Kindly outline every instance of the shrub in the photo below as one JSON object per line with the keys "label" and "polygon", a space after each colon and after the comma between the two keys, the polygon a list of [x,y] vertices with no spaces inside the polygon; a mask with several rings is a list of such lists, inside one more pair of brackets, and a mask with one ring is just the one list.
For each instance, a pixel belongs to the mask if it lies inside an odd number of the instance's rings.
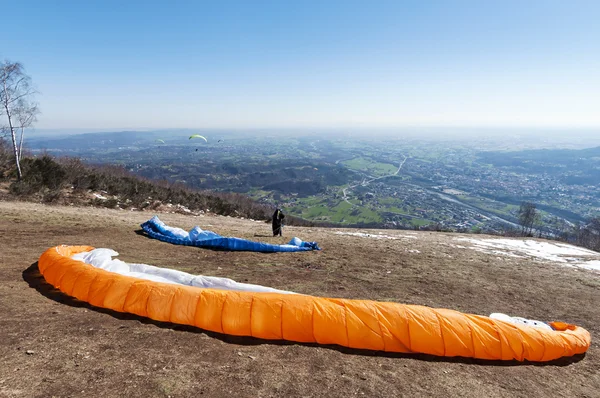
{"label": "shrub", "polygon": [[23,177],[21,181],[17,181],[11,185],[11,192],[19,196],[42,192],[46,189],[53,190],[59,190],[65,181],[66,173],[62,166],[56,162],[49,155],[45,155],[40,158],[24,158],[21,162],[21,168],[23,173]]}
{"label": "shrub", "polygon": [[0,137],[0,179],[4,179],[8,177],[14,169],[14,157],[7,141]]}

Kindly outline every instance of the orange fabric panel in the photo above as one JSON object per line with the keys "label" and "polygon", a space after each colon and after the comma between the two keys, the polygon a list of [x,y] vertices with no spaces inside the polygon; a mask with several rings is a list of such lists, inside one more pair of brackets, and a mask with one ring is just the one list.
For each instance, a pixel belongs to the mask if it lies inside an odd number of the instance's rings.
{"label": "orange fabric panel", "polygon": [[202,289],[198,302],[195,315],[194,325],[203,329],[216,332],[223,333],[222,324],[222,312],[227,295],[225,291],[206,289]]}
{"label": "orange fabric panel", "polygon": [[[72,291],[70,295],[82,301],[88,301],[88,296],[90,287],[97,275],[94,269],[90,269],[86,267],[87,268],[82,268],[82,272],[78,273],[77,283],[73,286]],[[62,290],[68,294],[68,290]],[[66,289],[68,286],[62,286]]]}
{"label": "orange fabric panel", "polygon": [[441,328],[436,314],[433,309],[421,306],[404,306],[406,311],[406,317],[408,322],[408,326],[410,342],[410,349],[415,352],[441,356],[445,355],[445,348],[441,333]]}
{"label": "orange fabric panel", "polygon": [[[313,316],[312,323],[313,334],[317,343],[324,344],[336,344],[348,347],[348,334],[345,308],[342,300],[338,300],[319,298],[313,298],[312,302],[312,306],[308,306],[307,311],[312,311]],[[363,347],[370,349],[372,348],[366,345]]]}
{"label": "orange fabric panel", "polygon": [[59,258],[54,262],[50,261],[42,261],[42,257],[38,262],[38,267],[46,280],[49,283],[56,288],[58,288],[56,282],[57,276],[56,274],[62,270],[60,265]]}
{"label": "orange fabric panel", "polygon": [[384,341],[385,351],[407,353],[413,352],[410,347],[410,337],[408,321],[406,315],[406,311],[404,306],[388,302],[373,302],[374,307],[378,313],[378,317]]}
{"label": "orange fabric panel", "polygon": [[[524,358],[533,361],[541,361],[544,355],[545,351],[545,340],[543,339],[543,335],[540,329],[536,328],[529,328],[525,329],[523,328],[519,328],[520,336],[522,340],[524,349]],[[533,329],[533,331],[528,330]]]}
{"label": "orange fabric panel", "polygon": [[457,356],[470,357],[474,355],[473,344],[471,339],[465,339],[465,336],[469,336],[471,333],[471,329],[469,323],[465,321],[464,315],[456,311],[445,309],[436,309],[437,316],[440,323],[440,328],[445,348],[445,356]]}
{"label": "orange fabric panel", "polygon": [[[100,307],[103,307],[105,299],[108,293],[112,289],[112,285],[118,280],[120,279],[121,275],[116,275],[112,273],[102,270],[97,270],[96,275],[92,281],[89,288],[87,301],[92,305]],[[126,310],[126,312],[132,312],[127,310]]]}
{"label": "orange fabric panel", "polygon": [[[148,313],[147,308],[151,293],[155,285],[151,281],[140,280],[133,283],[130,288],[126,297],[125,302],[123,307],[124,311],[148,318]],[[91,300],[93,299],[92,291],[90,293]]]}
{"label": "orange fabric panel", "polygon": [[385,350],[385,341],[378,317],[377,308],[368,301],[346,301],[345,306],[345,314],[348,331],[348,346],[354,348],[360,348],[366,345],[375,350]]}
{"label": "orange fabric panel", "polygon": [[203,329],[227,334],[252,336],[267,339],[282,339],[300,342],[314,342],[390,352],[416,352],[436,355],[472,357],[481,359],[547,361],[584,352],[589,348],[591,339],[588,331],[574,325],[556,322],[557,330],[552,331],[507,323],[482,316],[464,314],[456,311],[395,303],[323,298],[301,295],[243,292],[198,288],[143,280],[108,272],[69,258],[73,254],[94,249],[87,246],[58,246],[43,253],[38,263],[40,271],[48,282],[66,293],[95,306],[131,313],[157,320],[197,326]]}
{"label": "orange fabric panel", "polygon": [[55,287],[62,291],[62,278],[69,272],[75,271],[74,269],[72,270],[68,267],[68,263],[66,258],[60,258],[55,266],[50,267],[49,273],[50,273]]}
{"label": "orange fabric panel", "polygon": [[291,295],[286,300],[286,304],[282,309],[282,339],[299,342],[312,343],[316,342],[313,332],[312,322],[313,324],[312,302],[311,297],[300,295]]}
{"label": "orange fabric panel", "polygon": [[148,299],[146,307],[147,311],[147,315],[144,315],[152,319],[164,322],[170,321],[171,315],[171,310],[174,296],[179,288],[178,286],[174,286],[167,284],[161,284],[159,285],[154,285]]}
{"label": "orange fabric panel", "polygon": [[92,275],[90,270],[86,270],[85,268],[78,268],[72,272],[68,272],[64,273],[61,279],[60,284],[60,290],[66,294],[70,296],[74,296],[73,292],[76,282],[78,286],[81,283],[77,281],[81,275],[88,271],[88,275]]}
{"label": "orange fabric panel", "polygon": [[[251,329],[251,335],[258,338],[269,339],[283,339],[281,323],[282,323],[282,295],[271,293],[260,295],[252,295],[252,305],[250,317]],[[237,292],[240,294],[243,292]]]}
{"label": "orange fabric panel", "polygon": [[251,315],[254,301],[252,296],[237,294],[239,292],[231,292],[230,298],[223,304],[222,319],[222,325],[223,333],[234,335],[247,336],[252,335],[252,330]]}
{"label": "orange fabric panel", "polygon": [[524,358],[524,347],[521,339],[518,325],[504,322],[495,322],[494,324],[499,331],[501,338],[501,351],[499,359],[504,360],[516,359],[522,361]]}
{"label": "orange fabric panel", "polygon": [[473,353],[475,357],[486,359],[496,359],[502,351],[502,345],[498,330],[493,322],[488,322],[489,318],[475,315],[466,315],[466,320],[470,327],[472,335]]}
{"label": "orange fabric panel", "polygon": [[201,291],[200,289],[186,286],[181,286],[176,292],[173,298],[173,303],[171,307],[170,322],[189,325],[194,325],[196,310]]}
{"label": "orange fabric panel", "polygon": [[540,361],[548,361],[548,358],[556,358],[564,356],[567,354],[567,350],[565,346],[564,341],[561,337],[559,333],[554,333],[550,331],[546,331],[544,330],[542,334],[544,341],[545,350],[542,357],[541,356]]}
{"label": "orange fabric panel", "polygon": [[127,296],[132,286],[136,282],[136,278],[123,277],[121,278],[115,278],[110,285],[110,289],[106,291],[102,307],[109,308],[116,311],[121,312],[126,312],[124,308]]}

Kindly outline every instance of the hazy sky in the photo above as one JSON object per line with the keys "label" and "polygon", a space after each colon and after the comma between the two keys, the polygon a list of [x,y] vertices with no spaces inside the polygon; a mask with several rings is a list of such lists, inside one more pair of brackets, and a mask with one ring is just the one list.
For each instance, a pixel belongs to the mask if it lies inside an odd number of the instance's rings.
{"label": "hazy sky", "polygon": [[41,93],[39,100],[43,111],[37,128],[63,128],[280,127],[507,126],[572,127],[600,127],[600,1],[555,0],[391,1],[189,1],[20,1],[3,2],[0,57],[22,62]]}

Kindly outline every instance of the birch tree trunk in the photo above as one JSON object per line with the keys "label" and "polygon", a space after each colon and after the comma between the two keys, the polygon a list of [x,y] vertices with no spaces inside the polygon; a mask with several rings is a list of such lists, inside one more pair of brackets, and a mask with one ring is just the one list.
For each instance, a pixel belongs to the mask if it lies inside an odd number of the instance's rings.
{"label": "birch tree trunk", "polygon": [[21,131],[19,143],[18,150],[18,154],[19,164],[20,164],[22,153],[22,149],[24,133],[24,127],[21,127]]}
{"label": "birch tree trunk", "polygon": [[11,135],[13,145],[13,149],[17,171],[18,180],[20,181],[22,178],[22,172],[20,166],[19,150],[18,150],[16,137],[15,130],[12,123],[10,110],[7,105],[6,107],[5,105],[5,110],[7,114],[9,124],[9,128]]}

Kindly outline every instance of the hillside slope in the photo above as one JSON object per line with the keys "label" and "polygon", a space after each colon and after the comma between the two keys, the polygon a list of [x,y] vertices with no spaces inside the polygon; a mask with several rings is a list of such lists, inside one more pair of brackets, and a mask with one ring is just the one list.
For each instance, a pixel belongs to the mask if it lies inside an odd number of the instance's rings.
{"label": "hillside slope", "polygon": [[[283,238],[269,237],[270,225],[261,222],[209,215],[193,217],[176,214],[159,214],[166,223],[188,229],[195,225],[223,234],[282,244],[292,236],[320,242],[323,252],[273,254],[218,252],[163,243],[135,233],[153,213],[42,205],[30,203],[0,202],[0,228],[2,254],[0,258],[0,359],[0,396],[166,396],[369,396],[585,396],[594,397],[600,388],[600,350],[596,338],[600,333],[598,300],[600,296],[600,272],[561,265],[560,260],[489,247],[464,239],[465,235],[404,231],[365,231],[286,227]],[[45,248],[60,244],[82,244],[116,249],[123,260],[176,268],[192,273],[217,276],[320,296],[384,300],[446,308],[477,314],[500,312],[543,320],[562,320],[585,327],[592,333],[592,346],[585,356],[544,364],[503,363],[412,355],[397,355],[227,336],[94,308],[53,290],[38,273],[36,261]],[[469,235],[470,239],[494,239],[490,237]]]}

